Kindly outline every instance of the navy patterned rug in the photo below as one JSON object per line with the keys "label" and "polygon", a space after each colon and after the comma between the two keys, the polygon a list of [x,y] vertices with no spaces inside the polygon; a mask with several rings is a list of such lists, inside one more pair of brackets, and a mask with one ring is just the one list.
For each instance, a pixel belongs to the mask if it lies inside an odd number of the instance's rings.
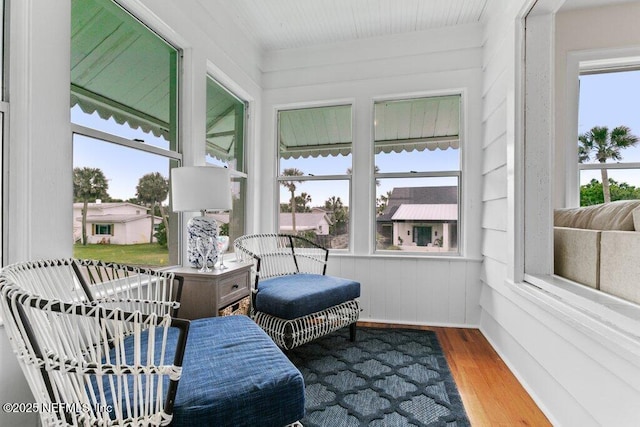
{"label": "navy patterned rug", "polygon": [[339,427],[362,426],[435,426],[458,427],[470,426],[465,410],[438,341],[434,332],[403,329],[358,328],[356,342],[350,342],[348,327],[287,352],[289,357],[302,373],[305,381],[306,401],[306,414],[302,422],[305,427],[322,426]]}

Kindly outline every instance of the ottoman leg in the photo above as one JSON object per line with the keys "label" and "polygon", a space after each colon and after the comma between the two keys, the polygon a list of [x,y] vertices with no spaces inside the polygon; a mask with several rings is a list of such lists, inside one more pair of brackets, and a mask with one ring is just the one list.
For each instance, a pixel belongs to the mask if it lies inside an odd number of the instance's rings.
{"label": "ottoman leg", "polygon": [[355,322],[349,325],[350,331],[350,341],[353,342],[356,340],[356,324]]}

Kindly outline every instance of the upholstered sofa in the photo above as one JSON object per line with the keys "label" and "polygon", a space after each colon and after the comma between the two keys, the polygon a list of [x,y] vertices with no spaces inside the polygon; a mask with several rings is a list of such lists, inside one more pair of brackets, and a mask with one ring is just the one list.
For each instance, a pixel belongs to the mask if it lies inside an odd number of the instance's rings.
{"label": "upholstered sofa", "polygon": [[640,200],[628,200],[577,208],[556,209],[554,213],[554,274],[636,303],[640,303],[640,285],[637,280],[640,276]]}

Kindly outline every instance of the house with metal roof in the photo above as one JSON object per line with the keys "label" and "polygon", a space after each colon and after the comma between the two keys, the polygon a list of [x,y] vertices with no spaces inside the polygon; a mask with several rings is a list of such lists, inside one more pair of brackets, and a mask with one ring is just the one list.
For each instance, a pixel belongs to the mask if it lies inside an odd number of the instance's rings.
{"label": "house with metal roof", "polygon": [[384,210],[376,219],[378,246],[385,247],[391,246],[403,250],[430,252],[445,252],[458,250],[458,188],[454,186],[442,186],[440,187],[397,187],[392,190]]}

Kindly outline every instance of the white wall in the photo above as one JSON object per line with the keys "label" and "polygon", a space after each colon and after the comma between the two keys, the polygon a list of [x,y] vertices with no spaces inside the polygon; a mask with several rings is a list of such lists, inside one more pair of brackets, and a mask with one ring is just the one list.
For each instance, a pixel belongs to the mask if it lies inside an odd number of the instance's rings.
{"label": "white wall", "polygon": [[[8,239],[7,263],[33,259],[72,256],[72,153],[69,104],[70,70],[70,0],[11,1],[10,16],[10,124],[8,146],[5,151],[9,156],[6,180],[8,184],[7,207],[8,225],[4,230],[4,238]],[[259,53],[238,29],[232,28],[231,19],[222,15],[211,17],[201,11],[196,0],[121,0],[129,9],[171,42],[184,49],[182,84],[181,141],[187,142],[184,147],[185,164],[204,164],[206,74],[209,62],[215,64],[216,77],[242,91],[242,95],[251,101],[259,113],[260,89]],[[0,332],[0,402],[29,402],[33,400],[4,332]],[[0,426],[35,426],[38,418],[33,414],[8,414],[0,411]],[[248,134],[255,136],[259,119],[250,120]],[[249,191],[255,191],[255,184],[250,180]]]}
{"label": "white wall", "polygon": [[[614,27],[625,20],[609,19],[599,11],[575,13],[572,18],[558,16],[557,23],[550,14],[538,16],[528,25],[533,31],[527,34],[527,41],[535,50],[526,53],[535,55],[529,96],[536,101],[527,104],[527,138],[523,145],[520,127],[524,123],[521,116],[521,48],[517,22],[523,6],[531,1],[504,1],[491,3],[485,37],[484,67],[485,71],[483,113],[484,138],[483,227],[482,305],[481,330],[555,425],[564,426],[638,425],[637,403],[640,399],[640,368],[637,339],[623,334],[614,327],[573,308],[566,301],[522,282],[523,253],[545,253],[544,225],[526,232],[528,243],[523,242],[522,209],[525,215],[537,217],[537,224],[548,224],[552,203],[554,141],[560,137],[553,132],[554,118],[559,128],[566,124],[555,108],[553,95],[566,91],[563,83],[554,85],[554,36],[563,33],[588,44],[591,37],[602,37],[604,32],[594,24],[606,22]],[[539,263],[527,256],[527,269],[542,273],[549,267]],[[623,13],[637,16],[635,6],[622,6]],[[556,28],[555,24],[567,19],[567,29]],[[586,14],[594,21],[573,20]],[[538,194],[530,194],[530,189],[542,188]],[[526,180],[527,196],[521,194]]]}
{"label": "white wall", "polygon": [[[263,64],[263,95],[262,142],[258,156],[265,160],[261,165],[261,191],[260,230],[275,231],[278,194],[276,162],[277,157],[275,119],[277,108],[287,105],[321,104],[344,99],[353,104],[353,147],[354,157],[351,197],[351,254],[332,254],[330,264],[331,273],[359,280],[362,285],[363,320],[390,322],[476,326],[479,320],[479,272],[481,199],[480,194],[481,163],[480,102],[482,80],[481,53],[482,25],[459,27],[313,47],[271,52],[265,56]],[[373,255],[374,199],[372,139],[374,98],[435,93],[462,90],[464,99],[463,172],[463,190],[464,229],[458,236],[464,240],[464,258],[397,257]]]}

